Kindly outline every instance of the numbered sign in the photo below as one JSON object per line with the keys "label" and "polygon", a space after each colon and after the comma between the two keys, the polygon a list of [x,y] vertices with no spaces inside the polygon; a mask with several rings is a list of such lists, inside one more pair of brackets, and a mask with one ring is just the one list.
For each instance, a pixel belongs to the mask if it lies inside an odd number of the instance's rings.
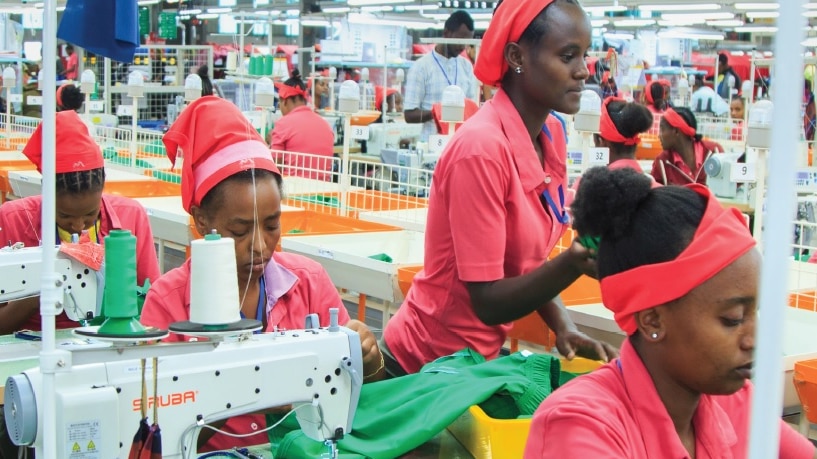
{"label": "numbered sign", "polygon": [[100,112],[104,111],[104,101],[89,101],[89,107],[90,111]]}
{"label": "numbered sign", "polygon": [[434,154],[441,154],[445,148],[450,139],[450,136],[436,135],[429,135],[429,153]]}
{"label": "numbered sign", "polygon": [[133,106],[131,105],[121,105],[117,106],[117,116],[133,116]]}
{"label": "numbered sign", "polygon": [[588,163],[590,166],[607,165],[609,162],[609,148],[589,148],[588,155]]}
{"label": "numbered sign", "polygon": [[351,131],[350,138],[357,140],[369,140],[369,126],[351,126]]}
{"label": "numbered sign", "polygon": [[22,103],[23,101],[23,95],[21,94],[12,94],[8,97],[10,102],[15,103]]}
{"label": "numbered sign", "polygon": [[756,182],[756,163],[738,163],[733,165],[730,170],[730,181],[735,183]]}
{"label": "numbered sign", "polygon": [[42,105],[43,100],[42,96],[28,96],[26,100],[28,105]]}

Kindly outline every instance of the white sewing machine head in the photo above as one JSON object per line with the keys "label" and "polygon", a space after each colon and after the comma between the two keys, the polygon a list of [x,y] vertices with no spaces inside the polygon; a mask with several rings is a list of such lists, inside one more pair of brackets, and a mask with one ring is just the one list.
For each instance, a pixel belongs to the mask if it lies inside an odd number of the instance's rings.
{"label": "white sewing machine head", "polygon": [[[63,308],[70,319],[77,321],[93,318],[100,314],[104,280],[103,276],[77,261],[58,252],[56,262],[56,272],[61,275],[64,287]],[[0,250],[0,303],[39,295],[41,288],[42,262],[42,247],[25,248],[5,247]]]}
{"label": "white sewing machine head", "polygon": [[734,199],[738,197],[738,187],[739,183],[732,180],[732,169],[742,165],[737,160],[744,154],[742,153],[733,153],[713,154],[706,160],[703,166],[707,175],[707,185],[717,197],[723,198]]}
{"label": "white sewing machine head", "polygon": [[[148,376],[148,417],[152,418],[152,407],[158,403],[158,418],[163,440],[163,458],[180,457],[196,445],[197,423],[209,423],[234,416],[291,404],[305,434],[316,441],[337,440],[350,431],[362,383],[362,362],[359,335],[341,326],[327,329],[312,329],[253,335],[249,338],[218,343],[208,342],[135,346],[72,353],[73,366],[69,371],[56,374],[56,442],[59,459],[72,457],[72,447],[84,453],[91,443],[99,458],[126,457],[140,420],[142,384],[139,358],[159,356],[157,397],[152,397],[152,377]],[[42,375],[36,368],[7,379],[5,393],[5,414],[9,432],[15,444],[43,447]]]}

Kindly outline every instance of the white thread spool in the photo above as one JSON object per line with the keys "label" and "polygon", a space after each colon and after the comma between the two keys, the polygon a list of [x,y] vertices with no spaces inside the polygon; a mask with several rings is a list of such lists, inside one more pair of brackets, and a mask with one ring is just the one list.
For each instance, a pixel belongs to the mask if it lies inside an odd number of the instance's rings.
{"label": "white thread spool", "polygon": [[191,242],[191,289],[190,322],[206,325],[222,325],[234,323],[240,320],[240,308],[234,240],[230,238],[223,238],[217,234],[207,234],[204,239],[195,240]]}

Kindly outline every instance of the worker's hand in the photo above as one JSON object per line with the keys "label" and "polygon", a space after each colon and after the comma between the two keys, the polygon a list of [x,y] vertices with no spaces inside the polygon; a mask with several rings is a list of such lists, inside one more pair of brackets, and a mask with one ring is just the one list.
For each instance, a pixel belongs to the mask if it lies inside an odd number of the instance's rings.
{"label": "worker's hand", "polygon": [[576,239],[571,244],[566,252],[574,268],[583,274],[596,279],[598,278],[596,259],[596,250],[586,248]]}
{"label": "worker's hand", "polygon": [[383,362],[382,356],[378,347],[376,338],[366,324],[357,320],[350,320],[346,325],[346,327],[358,333],[360,337],[364,372],[367,382],[381,379],[383,370],[380,363]]}
{"label": "worker's hand", "polygon": [[606,342],[596,340],[577,330],[569,330],[557,335],[556,346],[561,355],[571,361],[576,355],[594,360],[602,360],[607,362],[614,358],[618,357],[618,350]]}

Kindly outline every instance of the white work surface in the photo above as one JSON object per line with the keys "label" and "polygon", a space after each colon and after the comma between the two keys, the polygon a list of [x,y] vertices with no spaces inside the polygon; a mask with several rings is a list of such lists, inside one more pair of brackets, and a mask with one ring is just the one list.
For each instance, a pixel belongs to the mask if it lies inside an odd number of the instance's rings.
{"label": "white work surface", "polygon": [[[13,150],[0,150],[0,162],[7,161],[16,161],[29,160],[21,151]],[[0,146],[2,145],[2,141],[0,138]]]}
{"label": "white work surface", "polygon": [[[35,170],[28,170],[24,171],[10,171],[8,178],[14,195],[20,198],[37,195],[41,194],[42,179],[42,175]],[[116,169],[110,169],[106,168],[105,172],[106,176],[106,183],[113,182],[150,181],[155,181],[157,180],[139,173],[129,172]]]}
{"label": "white work surface", "polygon": [[[332,182],[293,176],[283,176],[283,187],[285,195],[316,193],[329,193],[341,191],[340,184]],[[348,190],[355,191],[364,190],[360,187],[352,186]]]}
{"label": "white work surface", "polygon": [[[398,284],[397,272],[400,267],[423,264],[424,251],[424,234],[412,231],[388,231],[382,232],[303,236],[281,237],[283,251],[303,255],[316,261],[322,265],[336,286],[384,300],[389,303],[402,302],[403,296]],[[368,258],[378,254],[385,254],[393,259],[391,263]],[[384,313],[384,327],[388,312],[388,308]]]}
{"label": "white work surface", "polygon": [[[817,341],[813,338],[817,330],[817,312],[803,310],[790,307],[785,307],[785,328],[783,348],[784,384],[784,398],[783,403],[784,411],[790,412],[793,407],[799,407],[800,403],[793,384],[793,370],[795,362],[806,360],[817,359]],[[595,304],[567,307],[568,312],[572,320],[579,326],[608,333],[613,333],[620,336],[622,340],[626,337],[615,322],[612,313],[602,303]],[[611,343],[617,345],[620,343]]]}
{"label": "white work surface", "polygon": [[428,208],[416,208],[414,209],[388,210],[360,212],[357,217],[361,220],[368,221],[396,226],[411,231],[425,232],[428,210]]}

